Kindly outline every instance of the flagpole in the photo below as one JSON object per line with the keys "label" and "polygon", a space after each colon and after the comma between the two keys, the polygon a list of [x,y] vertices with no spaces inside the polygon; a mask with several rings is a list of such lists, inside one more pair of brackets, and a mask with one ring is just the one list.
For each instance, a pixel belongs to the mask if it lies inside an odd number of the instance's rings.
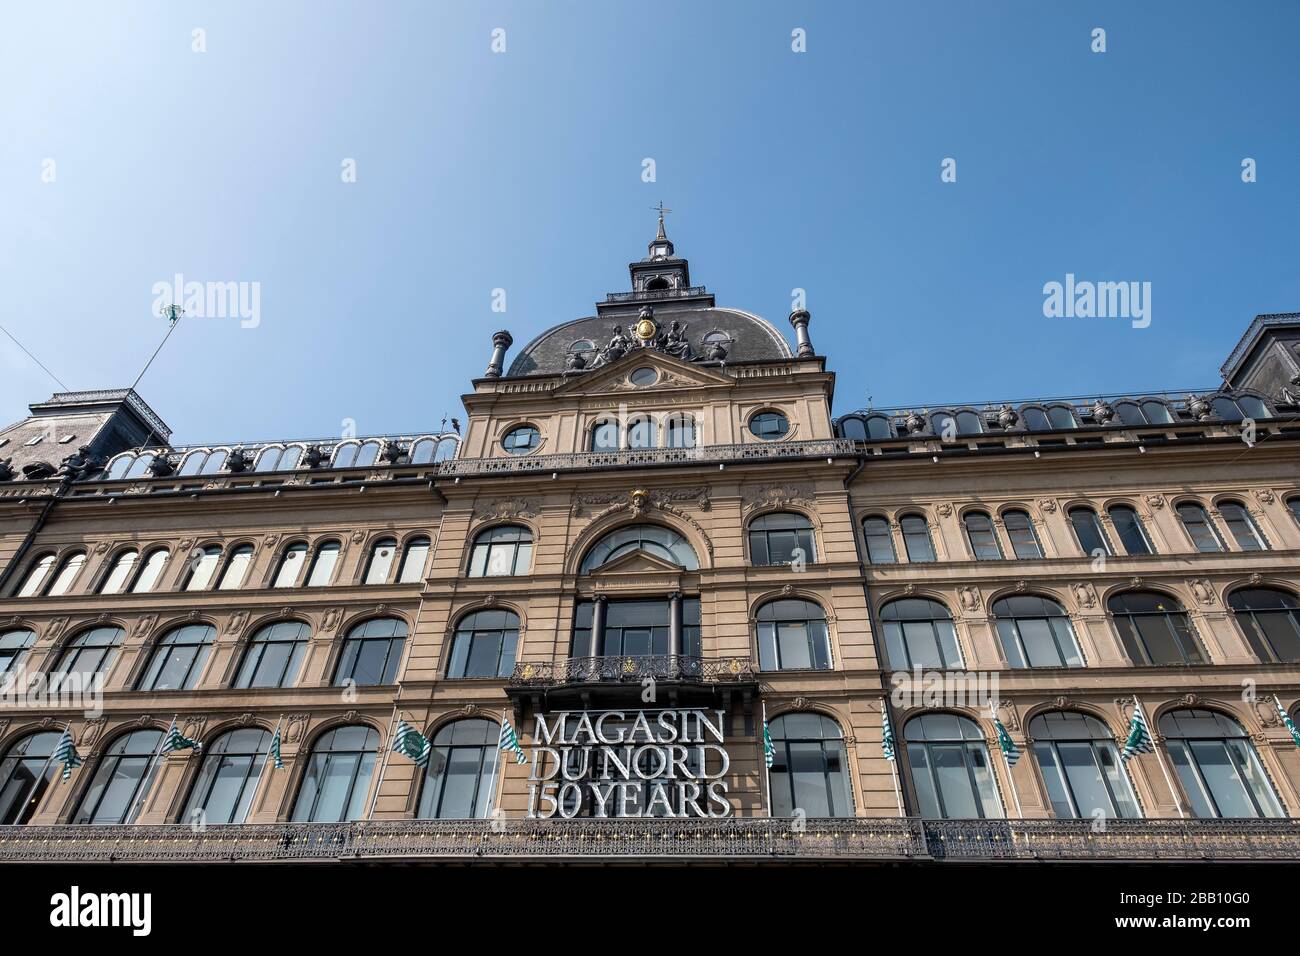
{"label": "flagpole", "polygon": [[[895,744],[894,751],[895,757],[887,760],[891,768],[891,777],[893,781],[900,818],[905,816],[905,811],[901,794],[901,787],[897,765],[897,748]],[[888,716],[888,700],[882,697],[882,713],[890,726],[892,736],[892,722]]]}
{"label": "flagpole", "polygon": [[387,734],[383,743],[383,752],[377,777],[365,819],[370,820],[376,806],[384,774],[393,742],[393,733],[399,713],[399,706],[395,703]]}
{"label": "flagpole", "polygon": [[156,760],[167,741],[167,737],[179,714],[174,714],[171,722],[159,742],[146,767],[145,773],[142,777],[140,788],[127,819],[126,823],[133,824],[146,796],[152,785],[152,775]]}
{"label": "flagpole", "polygon": [[[57,741],[56,746],[52,749],[39,774],[34,781],[32,787],[27,793],[20,807],[25,807],[28,801],[30,801],[48,769],[57,749]],[[62,740],[62,734],[67,734],[70,730],[70,719],[65,725],[64,731],[59,735]],[[19,815],[20,820],[22,815],[22,811],[20,808]]]}
{"label": "flagpole", "polygon": [[[1186,817],[1179,794],[1173,783],[1165,763],[1164,756],[1161,752],[1159,745],[1147,720],[1145,711],[1143,711],[1143,720],[1151,737],[1152,748],[1155,752],[1168,788],[1173,799],[1180,818]],[[1136,707],[1141,708],[1140,702],[1135,693],[1133,698]]]}
{"label": "flagpole", "polygon": [[268,764],[270,764],[270,751],[276,736],[280,731],[284,715],[281,714],[273,731],[272,740],[263,756],[263,762],[261,770],[259,772],[259,790],[264,786],[269,786],[269,783],[265,784],[261,782],[265,774]]}
{"label": "flagpole", "polygon": [[[1021,821],[1024,817],[1013,778],[1013,765],[1006,750],[1002,746],[999,737],[999,749],[1002,753],[1007,774],[1008,788],[1012,796],[1017,816]],[[1014,742],[1010,741],[1009,733],[1000,723],[994,703],[990,699],[989,704],[989,713],[995,724],[995,731],[1000,728],[1001,733],[1005,734],[1010,745],[1014,749]]]}
{"label": "flagpole", "polygon": [[773,815],[770,770],[767,758],[767,737],[769,732],[766,714],[766,704],[763,700],[761,704],[762,714],[762,725],[760,739],[760,750],[763,755],[763,760],[766,794],[767,811],[770,819]]}
{"label": "flagpole", "polygon": [[[501,807],[501,797],[503,789],[506,763],[501,757],[503,750],[499,745],[496,750],[495,757],[497,764],[497,778],[495,789],[493,813],[500,811]],[[506,717],[506,710],[501,711],[503,727]]]}

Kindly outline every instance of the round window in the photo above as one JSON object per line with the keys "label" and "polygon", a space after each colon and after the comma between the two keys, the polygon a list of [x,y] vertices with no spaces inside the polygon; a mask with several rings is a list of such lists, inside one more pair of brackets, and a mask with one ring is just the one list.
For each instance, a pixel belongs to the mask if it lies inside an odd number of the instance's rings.
{"label": "round window", "polygon": [[764,440],[775,440],[785,435],[789,429],[788,419],[781,413],[773,411],[766,411],[753,416],[749,422],[749,429],[754,436]]}
{"label": "round window", "polygon": [[642,387],[654,384],[658,378],[658,373],[654,368],[648,367],[641,367],[634,370],[629,377],[629,381],[635,386]]}
{"label": "round window", "polygon": [[510,430],[502,440],[502,447],[511,454],[526,454],[540,445],[540,433],[536,427],[529,425],[521,425]]}

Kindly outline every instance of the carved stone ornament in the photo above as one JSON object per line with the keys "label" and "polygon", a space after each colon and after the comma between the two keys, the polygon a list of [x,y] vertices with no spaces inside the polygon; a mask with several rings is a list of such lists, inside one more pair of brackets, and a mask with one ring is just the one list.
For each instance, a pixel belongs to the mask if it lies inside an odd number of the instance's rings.
{"label": "carved stone ornament", "polygon": [[1258,573],[1252,573],[1248,580],[1251,585],[1259,585],[1263,580],[1262,576]]}
{"label": "carved stone ornament", "polygon": [[908,583],[904,588],[904,594],[911,595],[916,593],[916,586],[912,583]]}
{"label": "carved stone ornament", "polygon": [[781,592],[783,596],[788,596],[794,592],[793,586],[789,584],[785,584],[782,588]]}
{"label": "carved stone ornament", "polygon": [[979,610],[982,606],[982,596],[978,588],[968,585],[960,588],[959,593],[962,605],[965,610],[969,612],[974,612]]}
{"label": "carved stone ornament", "polygon": [[77,743],[83,750],[88,749],[95,744],[102,734],[107,725],[107,716],[99,716],[85,721],[77,738]]}
{"label": "carved stone ornament", "polygon": [[1206,606],[1214,606],[1217,602],[1217,598],[1214,589],[1208,579],[1201,578],[1189,581],[1189,587],[1199,603]]}
{"label": "carved stone ornament", "polygon": [[265,535],[262,542],[264,547],[271,548],[275,546],[280,539],[280,535],[273,533]]}
{"label": "carved stone ornament", "polygon": [[1266,505],[1272,505],[1276,499],[1274,492],[1270,489],[1266,488],[1258,489],[1254,492],[1255,496],[1260,503]]}
{"label": "carved stone ornament", "polygon": [[157,620],[157,614],[146,614],[139,618],[133,632],[134,635],[140,635],[147,634],[154,626]]}
{"label": "carved stone ornament", "polygon": [[57,638],[66,626],[68,622],[68,617],[60,617],[52,619],[47,627],[45,636],[49,638]]}
{"label": "carved stone ornament", "polygon": [[646,513],[651,503],[649,492],[644,489],[634,489],[629,494],[629,504],[634,515],[640,516]]}
{"label": "carved stone ornament", "polygon": [[531,499],[515,497],[491,500],[477,507],[474,516],[475,521],[497,520],[511,518],[534,517],[539,513],[537,501]]}
{"label": "carved stone ornament", "polygon": [[336,607],[328,610],[323,618],[321,626],[321,630],[326,631],[332,631],[337,627],[343,614],[343,608]]}
{"label": "carved stone ornament", "polygon": [[1090,609],[1096,606],[1098,601],[1096,592],[1092,584],[1088,582],[1079,582],[1071,585],[1076,601],[1081,608]]}
{"label": "carved stone ornament", "polygon": [[1166,503],[1164,496],[1160,494],[1149,494],[1144,497],[1147,504],[1152,510],[1159,510],[1163,508]]}
{"label": "carved stone ornament", "polygon": [[1055,500],[1051,499],[1041,499],[1038,503],[1041,510],[1047,513],[1054,513],[1057,508],[1057,504]]}
{"label": "carved stone ornament", "polygon": [[285,719],[284,743],[297,743],[302,740],[306,732],[310,719],[310,715],[305,713],[287,715]]}
{"label": "carved stone ornament", "polygon": [[952,515],[953,509],[951,504],[945,502],[938,505],[936,509],[940,516],[946,518]]}
{"label": "carved stone ornament", "polygon": [[228,631],[234,633],[242,630],[249,618],[249,612],[246,610],[241,610],[236,612],[231,616],[228,627]]}
{"label": "carved stone ornament", "polygon": [[101,555],[107,552],[110,546],[109,541],[100,541],[95,549],[95,554]]}
{"label": "carved stone ornament", "polygon": [[811,486],[788,484],[772,484],[743,490],[743,503],[742,510],[747,512],[756,508],[773,508],[786,507],[794,504],[810,507],[814,504],[815,494]]}

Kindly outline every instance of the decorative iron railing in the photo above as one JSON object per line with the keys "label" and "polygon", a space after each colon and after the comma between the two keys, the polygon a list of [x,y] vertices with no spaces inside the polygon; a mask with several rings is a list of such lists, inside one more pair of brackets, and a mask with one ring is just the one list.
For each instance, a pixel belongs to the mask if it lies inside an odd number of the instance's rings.
{"label": "decorative iron railing", "polygon": [[703,286],[693,286],[689,287],[673,288],[658,290],[644,290],[631,292],[607,293],[605,301],[608,303],[693,297],[705,295],[707,289]]}
{"label": "decorative iron railing", "polygon": [[526,860],[627,859],[668,861],[685,859],[949,861],[1030,860],[1300,860],[1300,820],[1112,820],[1099,827],[1094,820],[950,821],[899,818],[799,819],[733,817],[722,819],[427,820],[211,825],[199,831],[186,824],[99,826],[0,826],[0,862],[295,862],[335,860]]}
{"label": "decorative iron railing", "polygon": [[706,658],[676,655],[627,655],[617,656],[575,657],[552,662],[517,662],[508,684],[514,686],[548,686],[578,683],[613,682],[625,681],[638,683],[647,678],[663,681],[721,682],[754,680],[757,676],[752,660],[747,657]]}

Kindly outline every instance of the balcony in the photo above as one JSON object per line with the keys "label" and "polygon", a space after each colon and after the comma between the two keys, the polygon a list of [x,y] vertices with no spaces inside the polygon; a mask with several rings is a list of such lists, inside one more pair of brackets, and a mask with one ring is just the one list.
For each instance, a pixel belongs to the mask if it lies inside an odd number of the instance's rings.
{"label": "balcony", "polygon": [[212,825],[199,832],[185,824],[102,826],[0,826],[0,862],[81,863],[128,862],[212,863],[219,862],[418,862],[616,860],[669,863],[690,860],[763,862],[830,861],[1247,861],[1300,859],[1300,820],[1115,820],[1099,831],[1092,820],[945,821],[898,818],[805,819],[797,828],[792,820],[759,817],[718,819],[426,820]]}

